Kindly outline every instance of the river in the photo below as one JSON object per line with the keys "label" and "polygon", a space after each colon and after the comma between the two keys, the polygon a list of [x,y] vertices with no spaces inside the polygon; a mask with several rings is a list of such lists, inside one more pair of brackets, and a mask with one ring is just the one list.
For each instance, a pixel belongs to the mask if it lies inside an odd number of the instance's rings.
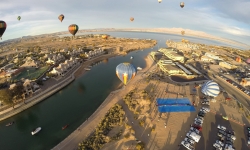
{"label": "river", "polygon": [[[125,56],[119,56],[108,59],[107,63],[102,62],[92,67],[91,71],[87,72],[82,76],[60,91],[38,104],[10,118],[0,122],[0,149],[5,150],[48,150],[52,148],[65,138],[72,132],[94,112],[100,104],[101,104],[111,91],[115,90],[121,84],[115,73],[115,69],[118,64],[122,62],[131,62],[130,57],[133,56],[134,58],[132,63],[137,67],[145,68],[145,63],[144,59],[150,51],[159,49],[157,47],[166,47],[165,43],[167,39],[177,40],[181,40],[183,37],[178,35],[134,32],[101,32],[116,37],[155,39],[159,42],[153,49],[146,49],[143,51],[134,51]],[[191,37],[184,37],[193,42],[216,45],[227,45],[219,42]],[[31,134],[31,130],[37,127],[42,127],[42,131],[33,137]],[[15,124],[9,127],[5,127],[6,123],[15,121]],[[60,129],[66,124],[70,124],[68,128],[64,130]]]}

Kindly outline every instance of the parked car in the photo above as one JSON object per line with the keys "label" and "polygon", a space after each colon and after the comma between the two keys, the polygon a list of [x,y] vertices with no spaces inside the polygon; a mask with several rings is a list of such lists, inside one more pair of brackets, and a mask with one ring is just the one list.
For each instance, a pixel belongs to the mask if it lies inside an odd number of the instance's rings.
{"label": "parked car", "polygon": [[200,131],[202,131],[202,127],[198,125],[194,124],[191,126],[199,130]]}
{"label": "parked car", "polygon": [[192,145],[195,144],[195,141],[191,139],[186,137],[186,138],[183,140],[188,142]]}
{"label": "parked car", "polygon": [[216,144],[217,142],[222,148],[224,145],[224,143],[222,141],[218,140],[216,140]]}
{"label": "parked car", "polygon": [[220,133],[225,136],[227,135],[225,131],[221,130],[219,130],[218,133]]}
{"label": "parked car", "polygon": [[201,102],[201,104],[210,106],[210,102],[208,101],[205,101]]}
{"label": "parked car", "polygon": [[226,131],[226,127],[219,125],[216,127],[221,130]]}
{"label": "parked car", "polygon": [[202,126],[203,122],[198,121],[194,121],[194,125],[195,124]]}
{"label": "parked car", "polygon": [[194,131],[195,133],[199,134],[199,130],[193,127],[192,128],[191,126],[190,131]]}
{"label": "parked car", "polygon": [[195,122],[196,121],[203,123],[203,120],[198,118],[199,117],[195,118]]}
{"label": "parked car", "polygon": [[200,109],[206,112],[210,112],[210,109],[206,107],[203,107]]}
{"label": "parked car", "polygon": [[220,144],[216,143],[214,143],[213,146],[214,147],[218,150],[222,150],[222,146],[221,148]]}
{"label": "parked car", "polygon": [[202,111],[200,111],[197,116],[204,117],[205,117],[205,115],[206,113]]}

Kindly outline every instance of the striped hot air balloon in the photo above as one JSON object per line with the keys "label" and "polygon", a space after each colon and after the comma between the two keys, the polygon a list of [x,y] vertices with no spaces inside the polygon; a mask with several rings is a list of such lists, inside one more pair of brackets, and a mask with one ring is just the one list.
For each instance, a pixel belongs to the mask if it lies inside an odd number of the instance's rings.
{"label": "striped hot air balloon", "polygon": [[64,19],[64,15],[62,14],[60,15],[59,15],[58,19],[62,22]]}
{"label": "striped hot air balloon", "polygon": [[129,63],[123,63],[119,64],[116,68],[116,74],[119,79],[125,84],[123,85],[127,85],[128,84],[130,80],[134,78],[137,72],[137,70],[134,65],[133,65]]}
{"label": "striped hot air balloon", "polygon": [[21,19],[20,15],[19,17],[18,15],[17,20],[19,20],[20,22]]}
{"label": "striped hot air balloon", "polygon": [[133,22],[134,20],[133,16],[132,18],[131,16],[130,21]]}
{"label": "striped hot air balloon", "polygon": [[7,27],[7,25],[4,21],[0,20],[0,37],[2,40],[2,35],[3,35]]}
{"label": "striped hot air balloon", "polygon": [[68,28],[69,31],[74,37],[77,32],[79,28],[78,27],[76,24],[71,24]]}
{"label": "striped hot air balloon", "polygon": [[211,80],[209,81],[208,81],[204,84],[203,85],[201,89],[201,92],[205,95],[213,97],[217,97],[219,95],[220,91],[219,85],[215,82]]}

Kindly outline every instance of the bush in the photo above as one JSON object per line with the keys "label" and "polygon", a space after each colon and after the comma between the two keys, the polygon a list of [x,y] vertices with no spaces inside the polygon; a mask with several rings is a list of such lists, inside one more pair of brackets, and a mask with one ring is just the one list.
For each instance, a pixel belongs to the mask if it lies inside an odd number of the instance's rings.
{"label": "bush", "polygon": [[155,131],[155,127],[152,127],[151,130],[151,132],[154,132]]}
{"label": "bush", "polygon": [[130,137],[130,134],[128,133],[123,137],[127,139]]}
{"label": "bush", "polygon": [[145,121],[144,120],[140,120],[139,125],[140,123],[140,126],[144,127]]}
{"label": "bush", "polygon": [[136,148],[138,150],[144,150],[144,143],[140,142],[141,143],[137,143]]}

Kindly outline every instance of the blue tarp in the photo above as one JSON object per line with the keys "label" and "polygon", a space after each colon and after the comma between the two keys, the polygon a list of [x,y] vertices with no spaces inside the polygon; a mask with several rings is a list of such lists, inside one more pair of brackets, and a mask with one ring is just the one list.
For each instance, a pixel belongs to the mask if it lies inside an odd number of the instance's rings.
{"label": "blue tarp", "polygon": [[195,111],[195,107],[191,105],[191,104],[188,98],[186,98],[174,99],[176,98],[162,99],[159,98],[157,99],[158,111],[162,113],[167,112],[188,112]]}
{"label": "blue tarp", "polygon": [[195,107],[193,106],[159,106],[158,109],[158,111],[162,113],[167,112],[188,112],[195,111]]}
{"label": "blue tarp", "polygon": [[165,99],[157,98],[157,103],[158,105],[171,104],[191,104],[189,99],[187,98],[181,98],[175,99],[177,98],[171,98]]}

